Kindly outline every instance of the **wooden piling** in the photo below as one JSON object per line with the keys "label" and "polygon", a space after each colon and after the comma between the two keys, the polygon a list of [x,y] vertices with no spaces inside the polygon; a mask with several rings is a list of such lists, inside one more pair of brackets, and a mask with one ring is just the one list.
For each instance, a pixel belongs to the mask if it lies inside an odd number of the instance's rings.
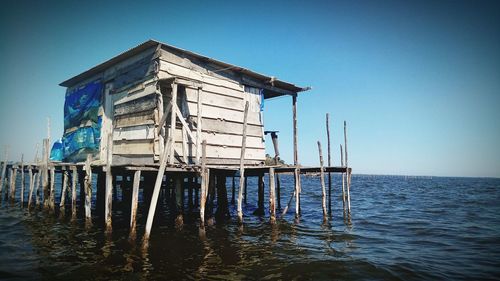
{"label": "wooden piling", "polygon": [[225,219],[229,217],[229,212],[227,194],[227,189],[226,185],[227,181],[227,177],[225,173],[222,172],[217,175],[216,183],[217,195],[217,203],[216,218],[219,219]]}
{"label": "wooden piling", "polygon": [[264,215],[265,211],[264,210],[264,182],[263,175],[259,175],[258,178],[258,201],[257,208],[254,212],[255,215]]}
{"label": "wooden piling", "polygon": [[41,166],[42,171],[43,175],[42,187],[43,189],[43,205],[46,209],[49,205],[49,172],[48,168],[49,154],[49,139],[44,139],[43,142],[43,162]]}
{"label": "wooden piling", "polygon": [[327,217],[326,197],[326,191],[324,175],[323,158],[321,144],[319,140],[317,143],[318,147],[320,163],[320,180],[322,188],[322,202],[323,216],[323,220],[326,221]]}
{"label": "wooden piling", "polygon": [[85,216],[87,224],[91,224],[91,209],[92,187],[92,170],[91,166],[92,156],[91,154],[87,154],[87,158],[85,164],[85,177],[84,181],[85,203]]}
{"label": "wooden piling", "polygon": [[202,89],[198,87],[197,96],[197,122],[196,133],[197,131],[196,138],[196,161],[199,165],[200,162],[201,150],[201,138],[202,130],[201,132],[202,126]]}
{"label": "wooden piling", "polygon": [[271,223],[275,223],[276,219],[276,215],[275,198],[275,175],[274,168],[271,167],[269,170],[269,203],[270,221]]}
{"label": "wooden piling", "polygon": [[231,204],[234,205],[235,203],[235,177],[233,174],[232,179],[232,189],[231,187],[232,192],[231,195],[232,193],[231,198]]}
{"label": "wooden piling", "polygon": [[24,202],[25,183],[24,165],[24,154],[22,154],[21,159],[21,189],[20,198],[21,206],[23,206]]}
{"label": "wooden piling", "polygon": [[300,193],[301,191],[300,174],[298,156],[298,137],[297,114],[297,96],[296,94],[292,96],[293,116],[293,134],[294,156],[294,166],[296,167],[294,171],[295,186],[296,208],[296,217],[300,216]]}
{"label": "wooden piling", "polygon": [[180,228],[183,224],[183,214],[184,210],[183,205],[184,200],[183,196],[184,194],[183,185],[183,179],[181,176],[177,176],[174,180],[175,187],[176,205],[177,216],[175,220],[175,225]]}
{"label": "wooden piling", "polygon": [[295,213],[296,217],[299,217],[300,215],[300,191],[301,187],[300,180],[300,172],[299,168],[295,168],[294,171],[295,189],[295,202],[296,204],[295,209]]}
{"label": "wooden piling", "polygon": [[243,191],[244,187],[246,190],[246,186],[244,186],[244,162],[245,156],[246,142],[247,126],[249,103],[250,102],[246,101],[245,106],[244,113],[243,128],[242,139],[242,143],[240,159],[240,181],[238,199],[238,204],[237,208],[238,212],[238,218],[240,223],[244,222],[243,221],[242,203]]}
{"label": "wooden piling", "polygon": [[62,173],[63,178],[62,185],[61,197],[59,206],[62,214],[63,212],[64,214],[66,198],[68,182],[68,174],[66,170],[63,170]]}
{"label": "wooden piling", "polygon": [[132,197],[131,204],[131,208],[130,229],[130,237],[135,238],[136,228],[136,222],[138,203],[138,199],[139,191],[141,176],[141,172],[142,171],[138,170],[134,172],[133,184]]}
{"label": "wooden piling", "polygon": [[[147,242],[149,239],[154,218],[155,211],[157,206],[158,199],[161,187],[163,180],[163,178],[169,157],[169,153],[173,153],[173,146],[174,144],[172,140],[172,135],[168,139],[167,144],[160,159],[160,165],[156,179],[149,209],[144,237],[144,242]],[[172,131],[175,131],[175,120],[171,123],[172,127]],[[172,110],[172,119],[176,118],[174,114],[175,110]],[[172,83],[172,88],[176,85]],[[175,88],[175,97],[176,95],[176,87]],[[176,101],[176,97],[172,100]],[[174,92],[174,89],[171,91]]]}
{"label": "wooden piling", "polygon": [[[327,113],[326,116],[326,123],[327,139],[328,167],[332,167],[331,158],[331,146],[329,118],[329,113]],[[330,217],[332,213],[332,208],[331,204],[332,202],[331,198],[332,186],[331,182],[332,182],[331,176],[331,172],[328,172],[328,210]]]}
{"label": "wooden piling", "polygon": [[77,212],[76,199],[77,196],[76,187],[78,179],[78,174],[76,166],[71,166],[72,176],[72,195],[71,199],[72,213],[72,219],[76,219],[76,210]]}
{"label": "wooden piling", "polygon": [[111,230],[112,224],[112,206],[113,196],[112,198],[113,192],[113,178],[111,165],[112,163],[112,145],[113,139],[111,133],[109,133],[107,138],[106,157],[106,165],[105,200],[105,222],[107,231]]}
{"label": "wooden piling", "polygon": [[243,201],[246,205],[247,203],[247,193],[248,181],[248,177],[244,176],[244,185],[243,187],[244,197]]}
{"label": "wooden piling", "polygon": [[42,175],[39,167],[38,166],[38,170],[36,174],[34,175],[36,176],[35,180],[35,189],[34,193],[35,199],[35,206],[37,206],[38,207],[40,203],[40,189],[41,179]]}
{"label": "wooden piling", "polygon": [[52,212],[56,211],[55,210],[55,171],[55,167],[51,166],[53,167],[50,167],[50,184],[49,203],[49,207]]}
{"label": "wooden piling", "polygon": [[345,160],[345,164],[347,171],[347,176],[346,174],[347,180],[347,209],[349,214],[351,213],[350,202],[350,172],[348,162],[348,158],[347,139],[347,128],[346,121],[344,121],[344,146]]}
{"label": "wooden piling", "polygon": [[8,154],[9,152],[7,148],[5,148],[5,152],[4,159],[3,163],[1,176],[0,183],[0,198],[3,194],[3,189],[5,181],[6,174],[6,170],[8,161]]}
{"label": "wooden piling", "polygon": [[[345,174],[346,173],[342,172],[342,193],[343,211],[345,216],[346,208],[346,199],[345,182]],[[344,167],[344,160],[343,147],[341,143],[340,145],[340,150],[341,162],[341,166]]]}
{"label": "wooden piling", "polygon": [[28,165],[29,183],[29,187],[28,204],[28,209],[31,207],[32,203],[32,198],[34,187],[35,181],[33,173],[32,166],[30,165],[29,167]]}
{"label": "wooden piling", "polygon": [[200,228],[204,228],[205,226],[205,206],[207,197],[207,193],[209,177],[209,171],[206,167],[206,140],[203,140],[202,145],[202,151],[201,170],[201,174],[200,195]]}
{"label": "wooden piling", "polygon": [[279,174],[276,174],[276,189],[277,205],[277,209],[280,210],[281,210],[281,187]]}
{"label": "wooden piling", "polygon": [[174,163],[174,151],[175,143],[176,123],[176,119],[177,119],[176,115],[177,111],[176,112],[175,108],[177,105],[177,85],[175,82],[171,84],[171,90],[172,88],[171,95],[171,101],[170,101],[172,106],[170,127],[169,140],[171,143],[170,147],[168,163]]}
{"label": "wooden piling", "polygon": [[15,181],[16,176],[14,172],[16,170],[12,168],[10,168],[9,171],[9,198],[12,202],[13,200],[15,189],[15,185],[16,179]]}

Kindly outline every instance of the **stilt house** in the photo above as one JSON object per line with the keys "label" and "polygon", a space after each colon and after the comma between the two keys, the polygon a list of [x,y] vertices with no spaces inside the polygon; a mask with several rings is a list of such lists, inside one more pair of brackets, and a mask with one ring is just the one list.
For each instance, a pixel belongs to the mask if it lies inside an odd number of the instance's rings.
{"label": "stilt house", "polygon": [[59,84],[67,88],[64,112],[64,135],[62,139],[62,161],[72,162],[83,161],[88,153],[93,153],[93,158],[105,163],[110,149],[113,165],[145,165],[157,163],[170,138],[173,144],[168,146],[172,151],[169,155],[169,164],[199,164],[201,156],[201,141],[206,140],[206,163],[215,166],[228,166],[240,164],[245,106],[248,101],[248,108],[244,165],[263,165],[265,158],[263,106],[264,100],[284,95],[291,95],[295,109],[296,94],[307,89],[239,67],[155,41],[150,40]]}

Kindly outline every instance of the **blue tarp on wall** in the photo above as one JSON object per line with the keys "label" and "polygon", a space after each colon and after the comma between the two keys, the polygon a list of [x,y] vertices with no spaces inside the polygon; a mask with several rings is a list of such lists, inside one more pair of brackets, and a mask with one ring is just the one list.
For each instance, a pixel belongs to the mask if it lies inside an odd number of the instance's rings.
{"label": "blue tarp on wall", "polygon": [[84,121],[90,120],[97,124],[98,112],[101,103],[101,99],[102,85],[99,81],[95,81],[88,84],[72,92],[67,93],[66,95],[64,107],[64,129],[66,130],[73,127],[78,127]]}
{"label": "blue tarp on wall", "polygon": [[51,153],[51,160],[54,155],[54,160],[74,162],[80,161],[84,161],[88,153],[98,153],[101,139],[100,135],[102,119],[98,114],[101,105],[102,85],[99,81],[93,81],[84,86],[66,94],[64,108],[64,130],[65,132],[62,139],[59,144],[56,142],[53,147]]}

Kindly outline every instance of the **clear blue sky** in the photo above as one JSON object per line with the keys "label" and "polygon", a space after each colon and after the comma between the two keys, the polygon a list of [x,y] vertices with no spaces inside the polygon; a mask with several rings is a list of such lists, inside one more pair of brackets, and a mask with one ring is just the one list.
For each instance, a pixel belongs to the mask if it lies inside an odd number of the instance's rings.
{"label": "clear blue sky", "polygon": [[[123,1],[3,1],[0,16],[0,146],[9,145],[12,159],[19,159],[22,152],[29,160],[33,157],[36,143],[46,136],[46,116],[52,117],[52,140],[62,136],[64,88],[57,86],[60,82],[150,38],[154,39],[304,86],[312,86],[313,90],[299,96],[299,159],[303,165],[318,165],[317,140],[321,140],[326,151],[325,112],[331,113],[334,164],[338,165],[343,119],[348,121],[349,149],[349,164],[359,173],[464,176],[500,176],[500,4],[486,1],[301,1],[245,1],[168,1],[127,3]],[[291,98],[279,98],[267,102],[265,110],[266,129],[279,129],[283,159],[292,163],[292,147]]]}

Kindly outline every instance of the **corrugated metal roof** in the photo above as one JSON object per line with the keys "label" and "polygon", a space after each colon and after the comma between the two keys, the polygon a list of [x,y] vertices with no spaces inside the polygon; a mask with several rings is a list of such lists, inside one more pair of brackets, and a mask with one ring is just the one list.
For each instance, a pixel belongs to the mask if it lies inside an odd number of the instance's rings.
{"label": "corrugated metal roof", "polygon": [[180,52],[194,57],[220,66],[224,69],[229,69],[232,71],[239,72],[271,86],[272,85],[277,88],[296,93],[299,92],[309,90],[309,87],[300,87],[288,82],[279,80],[274,77],[268,76],[237,66],[220,61],[195,53],[153,40],[149,40],[116,56],[94,67],[59,84],[61,86],[70,87],[96,74],[104,71],[113,65],[117,63],[142,52],[147,49],[160,45]]}

